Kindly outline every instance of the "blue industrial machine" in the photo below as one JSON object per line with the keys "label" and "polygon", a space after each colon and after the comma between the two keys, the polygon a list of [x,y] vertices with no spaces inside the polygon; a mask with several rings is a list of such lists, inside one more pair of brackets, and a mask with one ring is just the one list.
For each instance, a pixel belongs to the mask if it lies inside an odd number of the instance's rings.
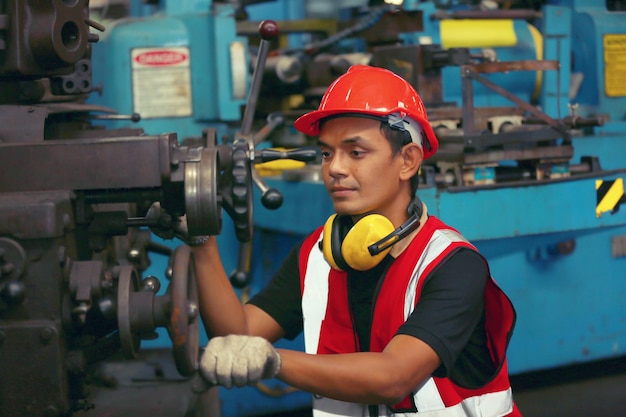
{"label": "blue industrial machine", "polygon": [[[623,178],[626,172],[626,99],[622,43],[626,40],[624,5],[617,2],[573,1],[552,1],[536,11],[504,10],[481,11],[460,7],[446,10],[435,8],[435,2],[404,2],[403,12],[421,12],[424,30],[399,34],[402,44],[373,48],[370,63],[391,67],[419,85],[438,68],[425,68],[425,63],[454,58],[458,48],[468,48],[469,55],[488,57],[479,64],[457,62],[440,72],[440,91],[430,91],[425,83],[420,91],[430,110],[429,118],[439,136],[443,147],[433,166],[423,168],[424,183],[419,192],[432,214],[442,218],[463,232],[489,259],[494,277],[511,297],[519,315],[510,350],[510,371],[515,374],[624,355],[625,336],[623,309],[626,295],[623,279],[626,272],[625,226]],[[253,266],[255,277],[261,282],[271,274],[268,259],[279,259],[281,243],[288,247],[326,219],[332,208],[320,182],[305,179],[310,170],[301,174],[285,171],[282,177],[267,180],[286,195],[284,206],[273,212],[259,212],[255,223],[258,237]],[[520,102],[532,103],[533,109]]]}
{"label": "blue industrial machine", "polygon": [[[166,2],[147,18],[135,19],[119,19],[108,22],[98,45],[93,51],[93,78],[102,83],[97,94],[92,94],[90,100],[117,110],[122,115],[138,115],[142,118],[141,127],[148,132],[176,131],[180,139],[200,136],[203,128],[209,126],[223,130],[225,123],[239,121],[241,117],[240,107],[246,102],[250,73],[250,61],[246,39],[237,36],[233,16],[233,8],[226,4],[211,5],[211,1],[183,1],[179,2]],[[128,125],[128,121],[118,118],[107,123],[108,128]],[[139,13],[149,13],[150,9],[143,11],[135,6]]]}
{"label": "blue industrial machine", "polygon": [[[284,35],[273,47],[257,108],[257,123],[279,111],[286,123],[266,136],[270,145],[296,147],[314,142],[291,129],[292,119],[315,107],[326,86],[353,62],[389,67],[414,84],[427,104],[429,118],[441,142],[441,151],[422,168],[420,195],[432,213],[458,229],[488,257],[493,275],[512,300],[519,316],[509,351],[509,367],[512,375],[622,356],[626,353],[626,215],[624,188],[626,161],[626,7],[625,1],[549,0],[531,9],[515,8],[516,2],[506,2],[509,8],[483,9],[468,1],[404,1],[402,6],[367,6],[366,2],[311,19],[303,2],[277,1],[245,6],[245,18],[230,4],[206,1],[166,2],[154,12],[113,22],[94,49],[94,83],[102,83],[102,94],[89,99],[125,114],[140,114],[138,125],[148,132],[178,131],[180,139],[200,136],[203,128],[214,127],[227,134],[239,126],[239,106],[244,102],[255,52],[254,26],[262,19],[276,19]],[[252,250],[241,250],[241,243],[227,233],[219,237],[226,268],[245,274],[239,283],[242,299],[259,290],[268,280],[287,251],[333,212],[319,175],[319,166],[309,164],[297,167],[269,166],[264,181],[284,195],[283,205],[274,210],[255,209]],[[235,390],[220,390],[222,416],[258,415],[307,406],[310,397],[272,380],[261,386]],[[166,346],[170,342],[163,337],[145,346]],[[151,267],[154,272],[166,268],[156,257]],[[284,345],[298,348],[303,343],[298,339]],[[118,127],[128,122],[108,121]]]}
{"label": "blue industrial machine", "polygon": [[[276,56],[289,58],[294,78],[276,83],[277,76],[266,77],[258,115],[280,110],[288,119],[283,130],[269,138],[278,146],[304,144],[308,141],[290,129],[289,120],[313,107],[326,86],[352,63],[366,63],[391,68],[411,81],[422,95],[441,143],[439,155],[423,169],[420,195],[432,212],[460,230],[488,257],[495,278],[510,296],[518,312],[517,327],[508,352],[512,375],[615,357],[625,354],[626,332],[622,307],[626,304],[626,216],[619,206],[625,202],[623,181],[626,172],[626,93],[623,80],[626,9],[623,2],[582,0],[547,1],[534,9],[481,9],[464,2],[404,1],[402,7],[355,5],[349,9],[319,1],[332,11],[310,18],[310,8],[285,0],[247,6],[248,21],[237,21],[238,35],[250,34],[250,21],[274,18],[287,36],[276,46]],[[285,195],[283,205],[275,210],[255,209],[255,231],[247,284],[242,291],[242,297],[255,292],[268,280],[289,248],[332,214],[332,208],[314,164],[301,168],[269,171],[266,181]],[[272,381],[263,387],[220,391],[223,416],[251,415],[308,405],[308,397]],[[187,9],[188,18],[178,16],[180,7],[168,3],[168,15],[119,24],[131,43],[144,41],[133,28],[145,28],[158,46],[183,45],[196,52],[203,41],[191,36],[164,36],[163,21],[193,19],[204,14]],[[228,37],[201,52],[198,61],[229,67],[224,44],[236,38],[230,25]],[[221,235],[221,247],[227,269],[235,270],[241,264],[239,242]],[[114,79],[112,71],[131,72],[127,64],[108,69],[101,83],[118,88],[127,75]],[[187,130],[185,119],[165,118],[159,130]],[[224,78],[211,78],[213,64],[193,77],[223,86]],[[104,46],[107,57],[129,57],[131,51]],[[118,93],[119,107],[131,104],[125,80],[126,98]],[[232,100],[221,95],[218,108],[230,108]],[[309,31],[305,41],[292,35]],[[204,94],[203,90],[190,89],[195,96]]]}

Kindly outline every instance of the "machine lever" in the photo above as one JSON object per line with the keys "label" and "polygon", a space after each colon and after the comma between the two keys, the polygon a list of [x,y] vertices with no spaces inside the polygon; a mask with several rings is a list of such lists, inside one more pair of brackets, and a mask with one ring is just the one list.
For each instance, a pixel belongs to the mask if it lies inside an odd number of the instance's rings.
{"label": "machine lever", "polygon": [[100,115],[96,115],[92,116],[92,118],[100,120],[129,120],[133,122],[139,122],[141,119],[141,115],[138,113],[133,113],[129,115],[112,114]]}
{"label": "machine lever", "polygon": [[245,288],[249,284],[251,277],[250,269],[251,270],[252,251],[253,247],[251,240],[247,242],[241,242],[239,247],[238,262],[236,270],[230,275],[230,281],[233,286],[240,289]]}
{"label": "machine lever", "polygon": [[278,32],[278,27],[275,21],[269,20],[263,20],[259,26],[259,33],[261,37],[256,63],[255,71],[252,78],[250,90],[244,112],[241,131],[244,136],[248,136],[251,131],[257,101],[263,76],[265,65],[269,51],[271,40],[277,36]]}
{"label": "machine lever", "polygon": [[85,18],[85,23],[89,26],[101,32],[103,32],[106,30],[105,26],[91,19],[87,18],[86,20]]}
{"label": "machine lever", "polygon": [[[271,41],[278,35],[278,27],[275,21],[269,20],[265,20],[259,24],[259,33],[261,37],[255,70],[252,79],[250,91],[243,117],[241,134],[249,141],[252,152],[255,143],[251,140],[250,135],[258,96]],[[275,209],[282,205],[283,198],[281,193],[275,189],[270,189],[259,176],[255,169],[251,169],[252,180],[262,192],[262,204],[269,209]],[[267,133],[263,132],[264,135],[269,134],[274,127],[283,122],[282,117],[270,116],[268,119]]]}
{"label": "machine lever", "polygon": [[267,124],[260,129],[254,136],[254,145],[257,146],[267,138],[276,128],[284,123],[284,117],[282,113],[278,112],[273,112],[268,115],[267,120]]}
{"label": "machine lever", "polygon": [[288,159],[305,162],[311,162],[315,161],[318,155],[318,149],[311,147],[303,147],[287,151],[283,151],[272,149],[264,149],[259,152],[255,159],[255,163],[266,162],[277,160]]}
{"label": "machine lever", "polygon": [[264,207],[268,209],[273,210],[278,209],[282,205],[283,199],[282,193],[276,189],[268,187],[265,183],[261,178],[257,171],[253,169],[251,172],[253,181],[262,193],[261,201]]}
{"label": "machine lever", "polygon": [[[278,26],[275,21],[265,20],[259,26],[259,32],[261,39],[255,68],[252,78],[250,90],[243,117],[241,135],[248,141],[251,158],[251,162],[255,160],[254,153],[255,140],[251,137],[252,125],[258,97],[271,40],[278,35]],[[250,278],[250,266],[252,254],[252,244],[251,240],[240,243],[237,269],[231,276],[230,280],[233,286],[243,288],[248,285]],[[250,174],[252,180],[262,192],[262,204],[269,209],[275,209],[281,206],[283,199],[282,195],[278,190],[269,188],[260,177],[257,171],[252,167]],[[282,118],[270,115],[267,120],[268,124],[257,138],[260,143],[274,128],[283,122]],[[194,385],[198,384],[200,390],[208,388],[197,377]]]}

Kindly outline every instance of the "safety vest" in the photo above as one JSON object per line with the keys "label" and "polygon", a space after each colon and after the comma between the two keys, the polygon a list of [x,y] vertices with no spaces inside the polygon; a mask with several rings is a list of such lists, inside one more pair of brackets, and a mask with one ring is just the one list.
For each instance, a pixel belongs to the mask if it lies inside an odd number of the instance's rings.
{"label": "safety vest", "polygon": [[[383,405],[377,407],[379,416],[473,417],[506,416],[521,416],[513,401],[506,363],[505,354],[515,321],[515,311],[510,301],[493,279],[489,279],[485,289],[486,329],[490,352],[495,363],[500,364],[495,377],[483,387],[474,390],[460,387],[447,378],[431,377],[426,380],[401,402],[390,407]],[[419,298],[426,279],[434,268],[451,253],[459,248],[464,247],[476,250],[461,234],[431,215],[416,237],[392,264],[387,272],[375,302],[372,323],[370,351],[379,352],[383,350],[412,312]],[[330,268],[318,246],[323,236],[323,228],[319,228],[305,239],[299,257],[305,347],[306,353],[317,354],[352,353],[358,351],[356,333],[353,327],[348,301],[347,274]],[[313,396],[313,411],[315,417],[345,416],[370,416],[369,406]]]}

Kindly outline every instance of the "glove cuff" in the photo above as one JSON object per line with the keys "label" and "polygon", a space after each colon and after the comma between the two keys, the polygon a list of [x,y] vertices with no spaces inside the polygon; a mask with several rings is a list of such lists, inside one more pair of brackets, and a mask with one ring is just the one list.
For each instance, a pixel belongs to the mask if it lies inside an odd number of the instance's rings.
{"label": "glove cuff", "polygon": [[262,379],[270,379],[275,377],[279,372],[281,368],[282,364],[282,358],[276,349],[272,348],[272,358],[266,364],[263,374]]}

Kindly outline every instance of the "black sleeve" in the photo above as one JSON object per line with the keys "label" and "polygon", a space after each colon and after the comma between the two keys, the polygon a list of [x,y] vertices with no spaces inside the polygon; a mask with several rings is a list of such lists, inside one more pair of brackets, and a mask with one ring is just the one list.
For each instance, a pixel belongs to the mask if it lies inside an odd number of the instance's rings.
{"label": "black sleeve", "polygon": [[[453,369],[458,358],[467,346],[469,341],[484,337],[484,327],[479,325],[484,319],[484,291],[488,274],[486,263],[482,257],[475,251],[463,248],[455,252],[447,259],[428,277],[414,311],[400,328],[397,334],[406,334],[419,338],[433,348],[440,357],[442,365],[434,375],[445,376]],[[482,349],[488,355],[487,346],[483,343]]]}
{"label": "black sleeve", "polygon": [[249,303],[254,305],[262,309],[278,322],[284,331],[288,340],[292,340],[301,333],[303,329],[302,308],[299,269],[299,255],[301,243],[292,248],[287,256],[278,270],[266,286],[249,300]]}

